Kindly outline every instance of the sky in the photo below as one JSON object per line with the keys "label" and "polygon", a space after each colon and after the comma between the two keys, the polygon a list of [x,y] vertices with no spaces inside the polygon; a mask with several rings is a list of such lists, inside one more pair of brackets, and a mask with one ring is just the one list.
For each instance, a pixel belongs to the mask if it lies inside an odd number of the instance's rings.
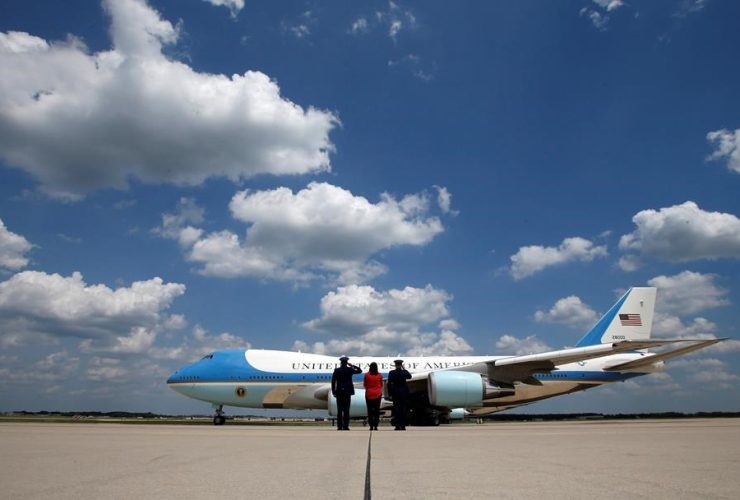
{"label": "sky", "polygon": [[[525,354],[571,347],[630,286],[658,286],[655,338],[740,338],[740,67],[738,63],[740,3],[727,0],[454,2],[190,0],[83,0],[72,2],[8,0],[0,3],[0,410],[113,410],[208,414],[209,405],[184,398],[165,387],[169,374],[214,350],[237,348],[296,350],[332,355],[482,355]],[[662,373],[529,406],[531,412],[583,412],[740,411],[740,341],[730,340],[670,362]]]}

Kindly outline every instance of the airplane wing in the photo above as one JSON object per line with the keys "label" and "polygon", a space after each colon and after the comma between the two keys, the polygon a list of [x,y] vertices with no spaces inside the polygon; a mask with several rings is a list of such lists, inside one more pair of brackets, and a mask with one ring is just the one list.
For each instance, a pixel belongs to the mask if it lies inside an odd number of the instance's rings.
{"label": "airplane wing", "polygon": [[[515,356],[477,363],[466,367],[454,368],[454,370],[465,371],[471,371],[486,374],[491,380],[504,384],[511,384],[518,382],[535,385],[541,385],[540,381],[532,376],[536,373],[548,373],[560,365],[602,357],[625,352],[629,352],[683,342],[687,340],[669,339],[667,340],[630,340],[572,348],[536,354]],[[428,373],[415,375],[410,384],[416,380],[426,380]]]}
{"label": "airplane wing", "polygon": [[728,338],[716,338],[718,339],[700,340],[686,340],[683,342],[691,342],[691,345],[685,347],[654,354],[634,361],[615,365],[603,368],[608,371],[620,371],[637,368],[650,365],[658,361],[664,361],[671,358],[689,353],[717,343],[727,339]]}

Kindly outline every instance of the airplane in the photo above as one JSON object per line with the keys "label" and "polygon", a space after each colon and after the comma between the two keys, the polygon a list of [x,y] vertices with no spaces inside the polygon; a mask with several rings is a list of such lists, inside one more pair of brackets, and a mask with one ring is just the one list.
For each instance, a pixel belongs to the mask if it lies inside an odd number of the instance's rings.
{"label": "airplane", "polygon": [[[633,287],[571,348],[534,354],[501,356],[406,357],[405,366],[412,376],[408,383],[411,394],[409,404],[409,423],[419,425],[437,425],[470,416],[480,416],[561,395],[568,394],[661,371],[667,360],[704,348],[727,339],[650,339],[657,289],[653,287]],[[216,351],[173,374],[167,381],[168,386],[182,395],[212,404],[215,413],[213,424],[222,425],[226,422],[223,406],[269,409],[327,410],[330,416],[337,416],[337,403],[330,390],[333,370],[340,365],[337,357],[289,351],[248,349]],[[391,357],[364,356],[351,358],[351,363],[365,369],[374,361],[385,378],[394,365]],[[351,402],[350,415],[354,418],[367,416],[364,393],[359,382]],[[386,393],[381,406],[387,410],[391,405]],[[647,351],[662,346],[674,347],[660,352]]]}

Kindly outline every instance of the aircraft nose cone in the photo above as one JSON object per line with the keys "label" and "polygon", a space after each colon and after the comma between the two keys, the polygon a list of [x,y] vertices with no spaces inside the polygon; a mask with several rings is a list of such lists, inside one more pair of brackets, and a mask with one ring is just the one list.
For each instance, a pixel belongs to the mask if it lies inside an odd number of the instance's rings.
{"label": "aircraft nose cone", "polygon": [[177,381],[178,379],[178,372],[175,372],[174,374],[170,376],[167,380],[167,384],[169,385]]}

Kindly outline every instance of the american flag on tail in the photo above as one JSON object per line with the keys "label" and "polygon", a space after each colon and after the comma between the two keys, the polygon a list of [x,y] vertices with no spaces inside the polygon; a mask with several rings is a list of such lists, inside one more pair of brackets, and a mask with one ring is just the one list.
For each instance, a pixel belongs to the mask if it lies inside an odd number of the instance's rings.
{"label": "american flag on tail", "polygon": [[640,314],[619,314],[620,321],[622,326],[642,326]]}

